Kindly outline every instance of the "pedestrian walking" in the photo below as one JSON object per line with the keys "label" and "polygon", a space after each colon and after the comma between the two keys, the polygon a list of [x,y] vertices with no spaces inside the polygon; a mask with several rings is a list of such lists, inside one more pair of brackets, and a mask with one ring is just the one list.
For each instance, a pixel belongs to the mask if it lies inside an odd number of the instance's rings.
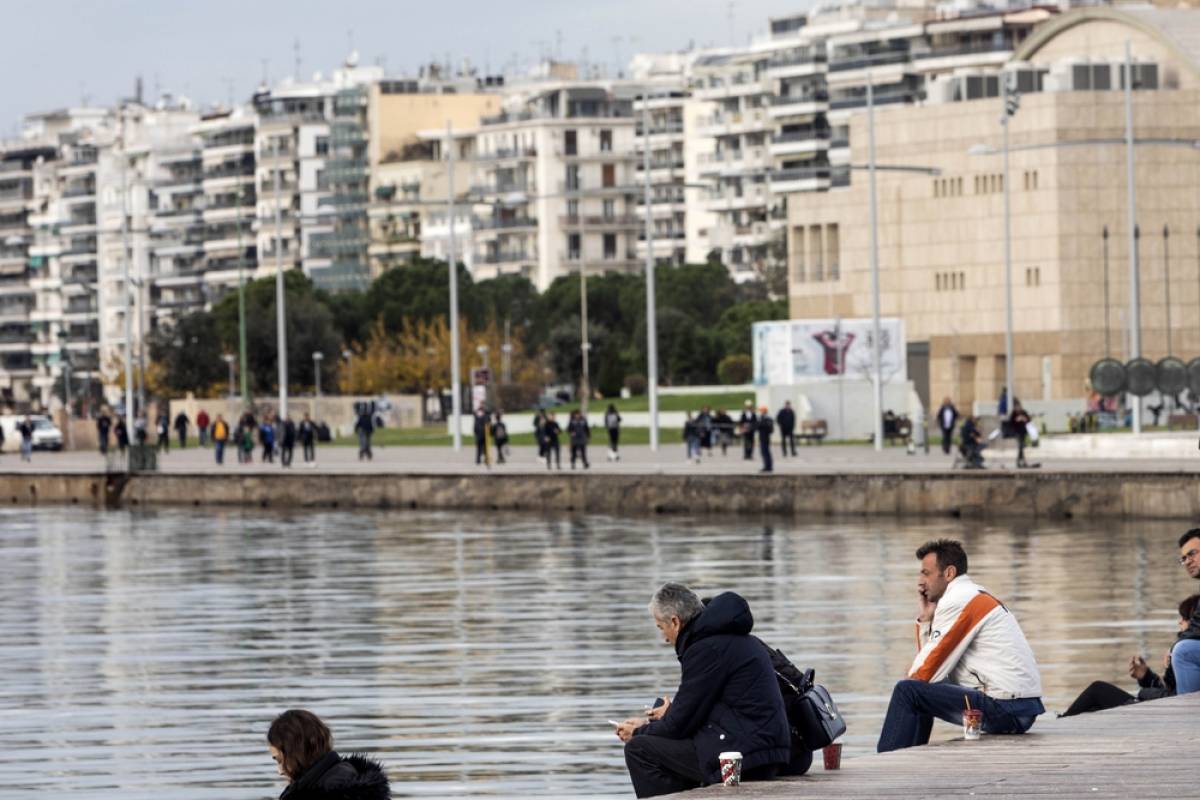
{"label": "pedestrian walking", "polygon": [[101,455],[106,455],[109,447],[109,438],[112,425],[112,420],[106,411],[102,410],[96,421],[99,451]]}
{"label": "pedestrian walking", "polygon": [[475,459],[475,465],[483,464],[490,468],[490,460],[487,443],[487,435],[489,423],[488,415],[482,407],[477,407],[474,412],[473,425],[473,432],[476,450]]}
{"label": "pedestrian walking", "polygon": [[222,415],[218,414],[216,419],[212,426],[212,437],[214,445],[215,456],[215,460],[218,465],[223,465],[224,451],[230,435],[229,428]]}
{"label": "pedestrian walking", "polygon": [[262,459],[263,463],[273,463],[276,440],[275,429],[269,417],[266,417],[259,427],[259,441],[262,448]]}
{"label": "pedestrian walking", "polygon": [[315,456],[315,443],[317,431],[315,425],[311,419],[310,414],[306,412],[299,426],[298,434],[302,446],[304,465],[314,468],[316,467]]}
{"label": "pedestrian walking", "polygon": [[776,416],[776,423],[779,429],[781,440],[781,452],[783,457],[787,457],[790,451],[791,456],[796,456],[795,438],[794,434],[796,421],[795,413],[789,401],[785,401],[784,408],[780,410]]}
{"label": "pedestrian walking", "polygon": [[1009,427],[1013,436],[1017,439],[1018,451],[1016,466],[1020,468],[1028,466],[1025,457],[1025,445],[1031,419],[1027,411],[1023,407],[1019,399],[1014,397],[1011,412],[1008,419]]}
{"label": "pedestrian walking", "polygon": [[725,409],[719,409],[714,417],[714,423],[715,433],[721,447],[722,455],[726,457],[728,446],[732,442],[734,431],[734,422]]}
{"label": "pedestrian walking", "polygon": [[364,404],[361,409],[356,422],[355,429],[358,438],[359,446],[358,460],[374,460],[371,448],[371,441],[375,426],[369,405]]}
{"label": "pedestrian walking", "polygon": [[257,428],[257,424],[252,414],[248,411],[243,417],[238,429],[239,463],[251,464],[253,460],[254,435]]}
{"label": "pedestrian walking", "polygon": [[539,408],[535,414],[533,422],[534,434],[538,450],[538,459],[541,460],[546,457],[546,439],[544,430],[547,419],[546,412]]}
{"label": "pedestrian walking", "polygon": [[190,421],[186,413],[181,410],[177,415],[174,421],[174,425],[177,435],[180,449],[186,448],[187,436],[187,432]]}
{"label": "pedestrian walking", "polygon": [[197,415],[196,422],[199,446],[203,447],[207,446],[209,434],[210,418],[205,409],[201,408]]}
{"label": "pedestrian walking", "polygon": [[491,431],[492,439],[495,445],[498,465],[506,463],[506,454],[509,438],[506,424],[503,420],[502,411],[498,409],[495,413],[491,427]]}
{"label": "pedestrian walking", "polygon": [[125,417],[121,414],[117,419],[114,429],[116,443],[121,457],[124,458],[129,444],[129,433]]}
{"label": "pedestrian walking", "polygon": [[700,433],[692,412],[688,411],[686,414],[685,421],[682,432],[682,437],[685,444],[685,456],[686,460],[691,461],[700,462]]}
{"label": "pedestrian walking", "polygon": [[137,445],[143,447],[146,445],[148,434],[148,423],[144,414],[136,417],[134,423],[134,437]]}
{"label": "pedestrian walking", "polygon": [[746,400],[738,422],[739,426],[739,431],[743,439],[743,450],[744,460],[752,460],[758,420],[755,414],[751,400]]}
{"label": "pedestrian walking", "polygon": [[547,412],[542,428],[545,441],[544,452],[547,469],[550,469],[552,455],[558,469],[561,470],[561,450],[559,440],[561,429],[553,412]]}
{"label": "pedestrian walking", "polygon": [[604,417],[604,423],[608,434],[609,444],[608,460],[613,461],[620,460],[619,449],[620,427],[622,419],[614,404],[610,403]]}
{"label": "pedestrian walking", "polygon": [[773,462],[770,444],[770,440],[775,427],[774,421],[769,414],[767,406],[761,406],[756,424],[759,440],[760,452],[763,466],[760,472],[765,473],[773,473]]}
{"label": "pedestrian walking", "polygon": [[695,420],[696,428],[698,435],[698,456],[705,450],[711,458],[713,451],[713,443],[715,426],[712,413],[709,407],[705,405],[701,409]]}
{"label": "pedestrian walking", "polygon": [[292,464],[297,433],[296,426],[290,415],[283,420],[281,425],[280,448],[280,463],[283,468],[289,468]]}
{"label": "pedestrian walking", "polygon": [[590,428],[585,416],[580,411],[576,410],[571,413],[571,418],[568,424],[568,430],[571,446],[571,468],[575,469],[577,455],[582,462],[584,469],[590,468],[587,456],[587,446],[590,439]]}
{"label": "pedestrian walking", "polygon": [[938,425],[942,435],[942,452],[947,455],[951,453],[953,433],[959,414],[950,397],[946,396],[937,412]]}
{"label": "pedestrian walking", "polygon": [[163,452],[169,452],[170,440],[170,432],[169,417],[165,411],[158,415],[156,421],[157,449]]}
{"label": "pedestrian walking", "polygon": [[17,433],[21,436],[20,451],[21,460],[27,462],[31,462],[31,457],[33,442],[33,437],[34,425],[30,416],[26,415],[25,419],[18,424],[16,428]]}

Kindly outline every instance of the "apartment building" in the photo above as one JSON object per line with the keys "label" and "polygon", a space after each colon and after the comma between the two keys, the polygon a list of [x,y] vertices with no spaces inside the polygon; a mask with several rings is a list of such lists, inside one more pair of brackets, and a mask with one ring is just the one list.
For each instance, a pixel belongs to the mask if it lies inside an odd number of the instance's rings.
{"label": "apartment building", "polygon": [[637,240],[642,223],[637,214],[637,186],[634,153],[635,127],[631,107],[638,90],[630,84],[587,81],[560,81],[534,85],[507,98],[505,112],[484,119],[476,132],[475,164],[478,229],[474,234],[474,274],[478,280],[505,274],[524,274],[540,289],[546,289],[555,278],[581,269],[591,272],[638,269]]}

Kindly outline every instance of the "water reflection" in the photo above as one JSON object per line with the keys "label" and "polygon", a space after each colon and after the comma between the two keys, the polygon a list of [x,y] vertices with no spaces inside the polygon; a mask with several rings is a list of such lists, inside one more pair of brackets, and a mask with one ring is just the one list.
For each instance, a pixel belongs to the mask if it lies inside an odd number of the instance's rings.
{"label": "water reflection", "polygon": [[1121,667],[1135,650],[1158,661],[1171,639],[1175,604],[1194,588],[1172,560],[1177,524],[1002,526],[861,520],[805,525],[779,521],[632,520],[453,514],[336,513],[297,516],[179,511],[130,514],[44,509],[0,513],[0,638],[4,669],[0,695],[0,798],[52,791],[78,798],[267,798],[280,792],[264,744],[266,724],[281,709],[302,704],[332,721],[342,749],[369,749],[386,761],[400,796],[630,797],[619,748],[603,720],[632,713],[657,692],[673,690],[679,670],[670,650],[658,641],[645,607],[653,587],[671,578],[710,592],[734,588],[751,600],[761,636],[819,674],[834,692],[849,720],[848,757],[872,748],[892,683],[912,658],[914,547],[929,537],[955,535],[967,543],[973,575],[1017,612],[1040,660],[1049,708],[1060,709],[1092,678],[1128,682]]}

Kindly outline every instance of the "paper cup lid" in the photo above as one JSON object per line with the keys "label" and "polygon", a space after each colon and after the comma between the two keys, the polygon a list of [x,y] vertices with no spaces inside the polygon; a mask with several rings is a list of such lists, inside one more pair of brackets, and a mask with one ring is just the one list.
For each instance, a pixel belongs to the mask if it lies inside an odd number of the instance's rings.
{"label": "paper cup lid", "polygon": [[742,759],[742,754],[737,751],[727,751],[719,754],[719,760],[727,760]]}

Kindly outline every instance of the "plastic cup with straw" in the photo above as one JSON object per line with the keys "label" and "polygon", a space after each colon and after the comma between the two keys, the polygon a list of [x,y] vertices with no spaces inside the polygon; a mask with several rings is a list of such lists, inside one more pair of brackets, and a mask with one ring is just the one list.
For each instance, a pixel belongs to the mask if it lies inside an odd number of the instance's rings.
{"label": "plastic cup with straw", "polygon": [[964,701],[966,709],[963,715],[963,720],[964,738],[969,741],[978,740],[981,734],[983,717],[982,711],[971,707],[969,696],[964,695]]}

